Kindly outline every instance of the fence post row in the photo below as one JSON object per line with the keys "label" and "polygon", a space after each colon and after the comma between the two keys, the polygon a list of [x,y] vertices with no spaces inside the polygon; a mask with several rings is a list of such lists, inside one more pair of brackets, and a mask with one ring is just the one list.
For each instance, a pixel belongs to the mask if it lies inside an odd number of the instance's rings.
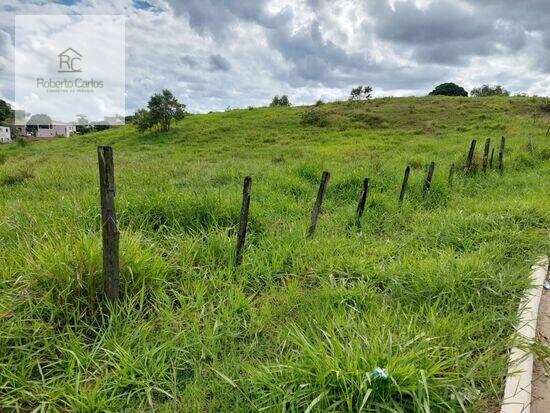
{"label": "fence post row", "polygon": [[[117,225],[115,202],[115,188],[113,150],[108,146],[98,146],[98,153],[102,226],[104,291],[109,301],[116,301],[119,297],[120,280],[119,267],[119,231]],[[247,230],[249,213],[252,178],[248,175],[244,180],[242,205],[236,251],[235,266],[241,265]],[[313,236],[318,222],[322,204],[330,176],[330,172],[324,171],[322,175],[317,197],[312,210],[310,227],[307,232],[307,237]],[[365,177],[356,212],[358,223],[363,215],[369,188],[369,179]],[[495,147],[491,148],[490,156],[489,158],[490,139],[486,139],[483,157],[483,171],[485,172],[488,164],[492,169]],[[410,172],[410,165],[406,165],[398,203],[401,208],[406,193]],[[430,190],[436,162],[432,161],[429,166],[424,186],[424,194]],[[469,173],[472,169],[476,143],[475,138],[471,143],[468,154],[465,171]],[[501,174],[503,173],[503,162],[505,143],[505,137],[502,135],[498,156],[498,168]],[[449,170],[448,183],[452,188],[456,165],[452,163]],[[532,150],[533,146],[530,138],[529,145]]]}
{"label": "fence post row", "polygon": [[476,143],[477,141],[473,139],[470,146],[465,169],[465,172],[469,173],[472,169]]}
{"label": "fence post row", "polygon": [[100,146],[98,149],[98,157],[100,184],[101,214],[102,220],[103,260],[104,282],[104,292],[109,301],[116,301],[119,297],[119,286],[120,282],[119,273],[119,233],[117,225],[115,203],[115,189],[114,172],[113,151],[111,147]]}
{"label": "fence post row", "polygon": [[369,186],[369,178],[365,178],[363,182],[363,188],[360,195],[358,204],[356,212],[357,217],[357,221],[358,223],[363,214],[366,202]]}
{"label": "fence post row", "polygon": [[432,161],[429,166],[428,171],[425,182],[424,190],[424,194],[426,194],[430,189],[433,176],[435,167],[435,163],[436,162]]}
{"label": "fence post row", "polygon": [[502,136],[499,150],[498,167],[500,174],[504,173],[503,172],[503,161],[505,142],[505,138],[506,137]]}
{"label": "fence post row", "polygon": [[485,142],[484,152],[483,159],[483,164],[482,168],[483,172],[486,172],[488,161],[490,145],[490,138],[487,138]]}
{"label": "fence post row", "polygon": [[330,173],[325,170],[322,174],[321,182],[319,188],[316,200],[314,204],[311,216],[311,224],[309,228],[307,233],[307,237],[311,237],[314,233],[316,228],[319,215],[321,211],[321,207],[328,183],[330,177]]}
{"label": "fence post row", "polygon": [[246,176],[244,180],[243,189],[243,195],[239,229],[237,242],[236,249],[236,255],[235,266],[239,266],[242,261],[243,250],[245,242],[247,230],[248,222],[249,211],[250,201],[250,195],[252,180],[251,176]]}
{"label": "fence post row", "polygon": [[401,207],[405,194],[407,187],[410,171],[410,167],[408,164],[405,169],[404,176],[401,189],[398,203],[400,208]]}

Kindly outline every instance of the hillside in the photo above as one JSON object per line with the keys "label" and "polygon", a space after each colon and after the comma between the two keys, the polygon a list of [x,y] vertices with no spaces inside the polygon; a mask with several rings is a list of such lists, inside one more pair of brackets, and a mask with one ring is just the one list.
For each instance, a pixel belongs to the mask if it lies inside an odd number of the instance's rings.
{"label": "hillside", "polygon": [[[519,300],[528,284],[529,265],[549,250],[550,136],[545,135],[550,121],[531,98],[425,98],[383,98],[369,102],[324,104],[307,115],[313,124],[302,124],[302,114],[312,108],[258,108],[189,116],[166,133],[139,134],[131,125],[81,137],[0,146],[0,409],[91,411],[115,411],[130,403],[135,409],[169,411],[306,411],[462,411],[488,412],[498,408]],[[121,237],[121,302],[108,309],[101,296],[102,272],[97,145],[112,145],[115,154],[116,200]],[[234,272],[233,263],[244,176],[253,177],[249,231],[242,265]],[[502,176],[495,168],[481,172],[481,152],[487,137],[496,149],[501,135],[507,136]],[[323,170],[332,173],[316,233],[311,239],[304,238]],[[364,177],[371,178],[367,204],[361,224],[356,225],[354,215]],[[470,140],[477,139],[476,174],[462,173]],[[409,184],[401,210],[397,202],[405,165],[412,166]],[[436,162],[431,191],[424,197],[422,189],[429,162]],[[458,167],[451,187],[447,181],[451,162]],[[389,377],[376,377],[375,368],[382,367]]]}

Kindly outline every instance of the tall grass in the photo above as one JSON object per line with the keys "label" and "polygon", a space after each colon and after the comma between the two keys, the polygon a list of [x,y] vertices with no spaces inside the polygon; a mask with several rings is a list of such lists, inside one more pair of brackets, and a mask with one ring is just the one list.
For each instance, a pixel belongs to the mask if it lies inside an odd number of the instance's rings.
{"label": "tall grass", "polygon": [[[550,181],[544,125],[532,122],[530,114],[538,108],[529,98],[456,99],[431,97],[416,99],[379,99],[363,104],[325,104],[317,108],[330,122],[322,128],[301,123],[302,108],[270,108],[191,116],[167,134],[137,135],[131,126],[76,138],[0,147],[0,257],[0,409],[28,411],[116,411],[125,410],[194,411],[472,411],[487,412],[498,408],[519,300],[529,284],[529,265],[549,249],[550,214],[545,203]],[[121,302],[111,307],[101,296],[102,272],[96,144],[114,145],[118,213],[121,232]],[[494,171],[465,176],[458,170],[452,190],[446,182],[449,164],[463,165],[470,139],[507,135],[504,176]],[[243,264],[234,272],[233,263],[243,176],[253,175],[250,223]],[[304,239],[322,170],[330,170],[331,177],[315,238]],[[363,177],[371,178],[366,210],[359,227],[354,214]],[[405,164],[413,166],[403,209],[396,204]],[[429,195],[422,195],[427,166],[432,159],[437,165]],[[528,134],[535,140],[535,155],[525,148]],[[385,370],[387,378],[374,375],[377,367]],[[380,125],[366,122],[376,116],[384,121]]]}

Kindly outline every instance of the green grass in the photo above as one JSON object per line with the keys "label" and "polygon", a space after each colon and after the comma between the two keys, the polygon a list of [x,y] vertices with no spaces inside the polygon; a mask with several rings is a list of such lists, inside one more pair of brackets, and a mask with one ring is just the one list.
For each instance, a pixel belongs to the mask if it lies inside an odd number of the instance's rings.
{"label": "green grass", "polygon": [[[82,137],[0,146],[0,410],[43,411],[108,411],[129,410],[186,411],[364,412],[492,411],[498,409],[519,301],[529,282],[529,266],[549,250],[550,216],[547,201],[550,188],[548,117],[538,116],[538,100],[527,98],[379,98],[369,103],[334,103],[315,108],[312,124],[303,124],[304,108],[263,108],[190,116],[167,133],[138,134],[132,125]],[[102,264],[96,145],[114,146],[118,217],[121,231],[121,302],[109,308],[102,297]],[[494,170],[466,177],[461,171],[471,138],[478,138],[476,165],[487,136],[495,146],[501,134],[507,136],[504,175]],[[253,176],[250,226],[242,267],[232,271],[243,178]],[[318,227],[313,239],[304,239],[322,170],[332,172]],[[355,225],[354,213],[363,178],[371,177],[370,192],[360,228]],[[413,167],[402,211],[396,206],[405,164]],[[423,181],[430,161],[437,162],[431,191],[425,199],[422,194]],[[452,190],[446,182],[451,162],[458,166]],[[389,378],[376,378],[372,373],[377,366],[385,369]],[[527,146],[530,134],[536,146],[533,155]]]}

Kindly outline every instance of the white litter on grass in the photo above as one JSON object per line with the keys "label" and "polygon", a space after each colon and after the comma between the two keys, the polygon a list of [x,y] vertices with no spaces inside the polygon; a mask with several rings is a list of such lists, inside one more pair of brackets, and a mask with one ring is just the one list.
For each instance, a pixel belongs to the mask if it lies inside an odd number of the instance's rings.
{"label": "white litter on grass", "polygon": [[385,380],[389,377],[386,371],[382,368],[377,366],[370,374],[373,379],[377,379],[379,378]]}

